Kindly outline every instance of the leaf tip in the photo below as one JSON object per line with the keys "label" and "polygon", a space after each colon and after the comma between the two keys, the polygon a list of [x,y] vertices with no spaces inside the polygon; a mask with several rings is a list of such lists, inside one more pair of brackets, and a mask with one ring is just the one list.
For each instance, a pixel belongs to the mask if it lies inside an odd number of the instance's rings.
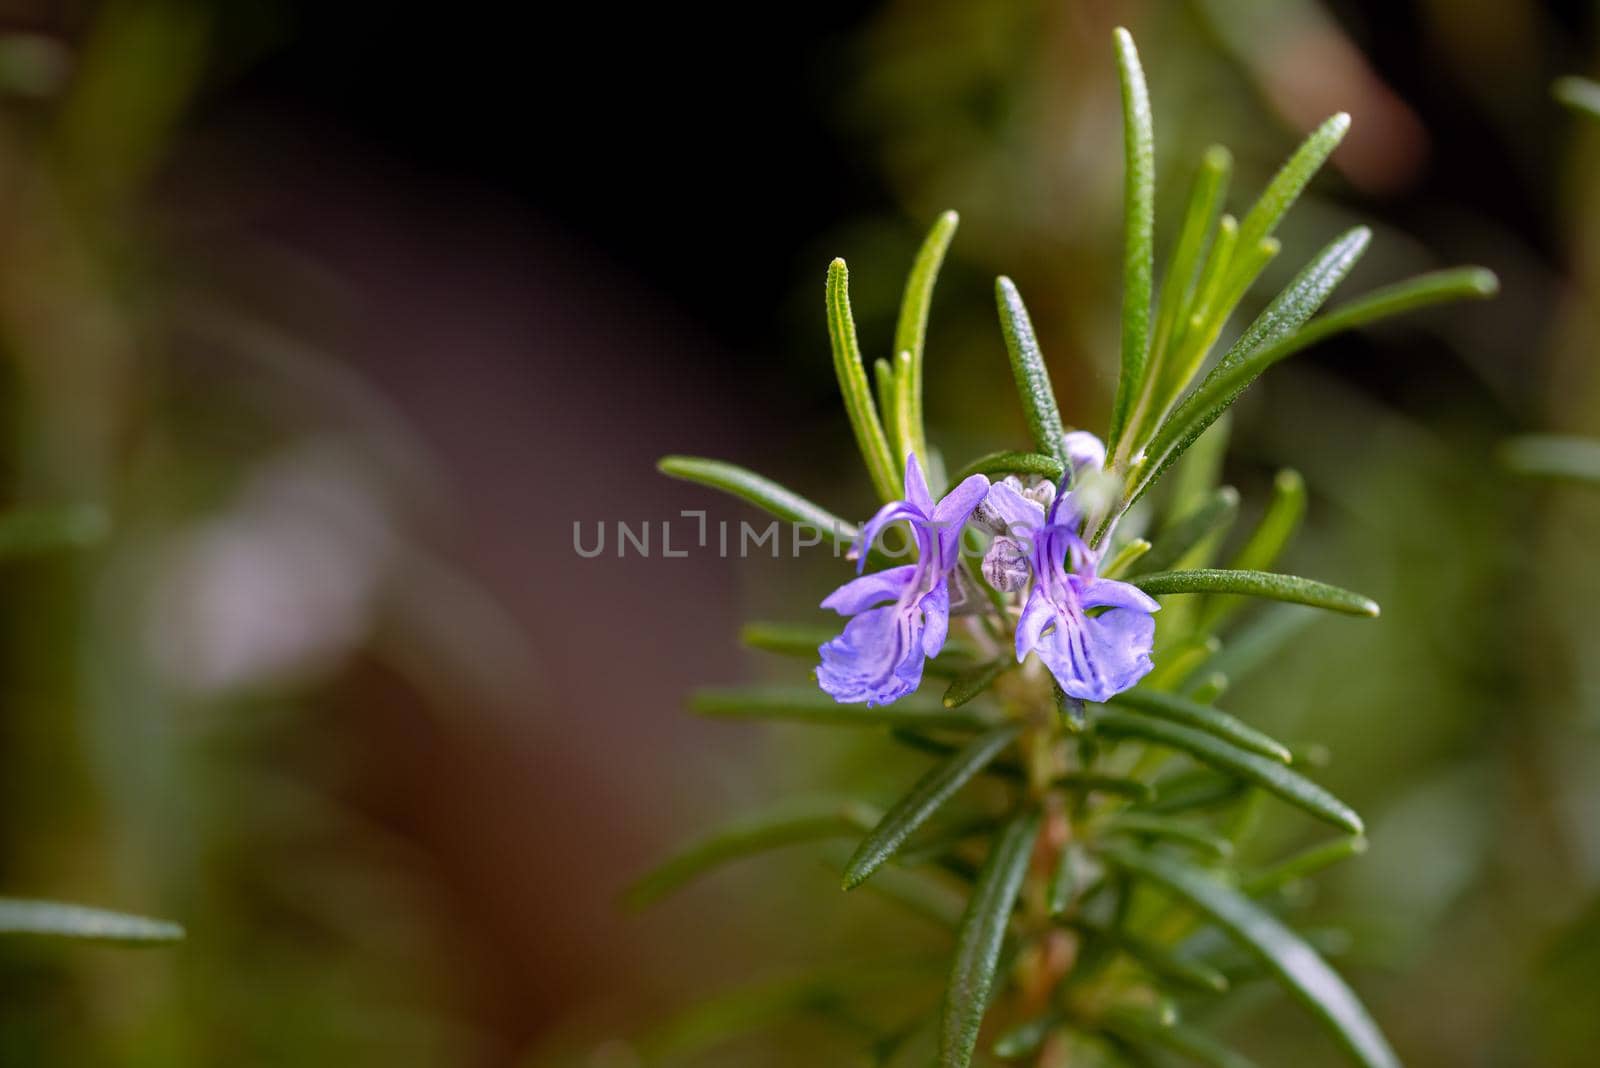
{"label": "leaf tip", "polygon": [[1482,298],[1492,297],[1500,291],[1500,283],[1497,275],[1493,271],[1486,268],[1477,267],[1469,270],[1467,277],[1467,286],[1472,295]]}

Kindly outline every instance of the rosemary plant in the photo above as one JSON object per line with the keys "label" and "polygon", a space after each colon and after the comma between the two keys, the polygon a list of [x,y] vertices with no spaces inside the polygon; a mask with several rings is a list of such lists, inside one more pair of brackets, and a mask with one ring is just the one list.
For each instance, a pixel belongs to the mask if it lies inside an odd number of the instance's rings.
{"label": "rosemary plant", "polygon": [[[1028,314],[1011,280],[996,282],[1000,322],[1032,447],[978,457],[949,475],[923,424],[924,333],[934,280],[958,224],[953,212],[936,221],[907,282],[891,358],[865,366],[853,322],[843,260],[827,271],[826,311],[835,368],[866,469],[885,506],[860,529],[759,475],[722,462],[674,455],[660,462],[664,473],[731,492],[781,518],[851,543],[860,575],[823,602],[849,618],[841,634],[776,623],[747,627],[749,645],[819,659],[815,687],[712,690],[693,698],[703,714],[858,727],[930,754],[931,768],[883,813],[851,801],[747,817],[683,852],[635,886],[635,901],[652,900],[720,862],[800,840],[860,836],[842,871],[845,889],[884,880],[890,895],[951,923],[955,945],[941,1002],[916,1018],[869,1022],[873,1063],[936,1063],[953,1068],[992,1058],[1043,1065],[1152,1062],[1171,1055],[1208,1065],[1246,1065],[1198,1025],[1241,974],[1268,974],[1320,1021],[1358,1065],[1387,1068],[1398,1059],[1345,981],[1274,910],[1282,887],[1363,849],[1361,817],[1302,772],[1303,758],[1217,705],[1228,683],[1263,654],[1264,631],[1234,627],[1244,598],[1264,598],[1372,618],[1379,613],[1371,599],[1318,581],[1270,571],[1305,509],[1305,487],[1293,471],[1280,474],[1263,517],[1225,568],[1209,566],[1237,510],[1238,493],[1215,483],[1229,405],[1269,366],[1331,335],[1429,304],[1492,295],[1496,279],[1481,268],[1440,271],[1381,289],[1318,318],[1316,314],[1368,246],[1369,230],[1354,228],[1320,250],[1217,359],[1211,356],[1231,317],[1280,247],[1273,230],[1347,130],[1348,116],[1332,116],[1303,143],[1242,218],[1224,213],[1231,157],[1222,147],[1205,152],[1158,292],[1153,260],[1153,119],[1134,42],[1122,29],[1114,35],[1125,126],[1125,246],[1120,375],[1106,440],[1064,427]],[[1263,796],[1302,809],[1334,832],[1327,842],[1263,870],[1244,870],[1232,858]],[[914,561],[880,569],[881,531],[900,522],[909,528]],[[948,802],[978,786],[996,804],[980,821],[953,817]],[[1182,459],[1180,485],[1156,508],[1146,494]],[[953,886],[965,899],[958,915],[928,904]]]}

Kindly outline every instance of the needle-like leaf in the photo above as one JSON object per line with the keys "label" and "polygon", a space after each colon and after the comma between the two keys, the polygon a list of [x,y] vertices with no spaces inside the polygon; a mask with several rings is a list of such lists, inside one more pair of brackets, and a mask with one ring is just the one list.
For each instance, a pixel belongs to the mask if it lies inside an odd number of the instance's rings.
{"label": "needle-like leaf", "polygon": [[1368,597],[1309,579],[1276,573],[1225,569],[1196,569],[1160,572],[1135,577],[1131,582],[1152,596],[1186,593],[1214,593],[1239,594],[1307,605],[1348,614],[1375,617],[1379,615],[1379,605]]}
{"label": "needle-like leaf", "polygon": [[902,492],[899,465],[894,462],[865,372],[849,298],[847,266],[841,258],[830,263],[826,286],[827,319],[835,369],[849,418],[865,463],[875,489],[884,501],[896,500]]}
{"label": "needle-like leaf", "polygon": [[1520,475],[1600,485],[1600,441],[1585,437],[1554,435],[1524,435],[1507,441],[1501,451],[1502,462],[1510,470]]}
{"label": "needle-like leaf", "polygon": [[1202,1031],[1169,1021],[1158,1019],[1147,1013],[1117,1012],[1108,1015],[1105,1021],[1106,1030],[1137,1047],[1152,1047],[1177,1053],[1207,1068],[1256,1068],[1254,1062],[1220,1044]]}
{"label": "needle-like leaf", "polygon": [[846,866],[843,883],[846,890],[857,887],[890,859],[911,834],[924,824],[964,785],[1015,740],[1021,731],[1018,724],[1006,724],[974,739],[943,763],[931,769],[893,806],[867,835]]}
{"label": "needle-like leaf", "polygon": [[1352,834],[1362,834],[1363,822],[1354,810],[1324,789],[1282,764],[1224,741],[1211,734],[1148,717],[1106,711],[1094,721],[1096,734],[1117,739],[1133,738],[1181,751],[1218,770],[1261,787],[1289,803]]}
{"label": "needle-like leaf", "polygon": [[1028,314],[1013,281],[1003,276],[996,280],[996,297],[1003,334],[1026,419],[1037,449],[1064,466],[1068,461],[1065,431],[1045,364]]}
{"label": "needle-like leaf", "polygon": [[968,1068],[988,1002],[1004,937],[1032,855],[1039,824],[1038,814],[1030,810],[1017,814],[997,838],[974,887],[960,928],[944,1006],[939,1049],[939,1068]]}
{"label": "needle-like leaf", "polygon": [[109,943],[130,946],[151,946],[181,941],[185,936],[184,928],[173,923],[94,908],[51,901],[11,898],[0,898],[0,937],[17,936]]}
{"label": "needle-like leaf", "polygon": [[1130,812],[1117,814],[1106,823],[1104,833],[1108,836],[1123,835],[1161,839],[1193,848],[1216,860],[1225,860],[1232,856],[1232,843],[1218,834],[1188,821],[1144,813]]}
{"label": "needle-like leaf", "polygon": [[1110,844],[1103,854],[1129,873],[1165,888],[1202,912],[1259,960],[1292,995],[1327,1025],[1344,1048],[1365,1068],[1399,1068],[1400,1061],[1350,988],[1303,939],[1255,902],[1227,884],[1165,856]]}
{"label": "needle-like leaf", "polygon": [[658,462],[658,469],[668,476],[715,488],[740,498],[785,521],[812,527],[833,543],[852,546],[859,533],[855,526],[775,482],[739,466],[721,461],[687,456],[666,456]]}
{"label": "needle-like leaf", "polygon": [[989,688],[1002,672],[1016,665],[1014,658],[1003,656],[989,662],[979,665],[956,677],[947,689],[941,701],[946,708],[954,709],[962,706]]}
{"label": "needle-like leaf", "polygon": [[1344,137],[1350,126],[1350,115],[1341,112],[1330,117],[1308,136],[1272,180],[1240,225],[1240,247],[1249,247],[1270,235],[1309,182]]}
{"label": "needle-like leaf", "polygon": [[[1306,490],[1303,478],[1295,471],[1286,469],[1279,472],[1274,481],[1273,497],[1260,521],[1231,563],[1230,569],[1256,571],[1268,569],[1276,562],[1300,525],[1306,509]],[[1240,598],[1218,595],[1207,600],[1199,626],[1200,632],[1209,633],[1244,603]]]}
{"label": "needle-like leaf", "polygon": [[1124,246],[1121,366],[1107,447],[1115,454],[1134,404],[1144,384],[1148,366],[1153,278],[1153,237],[1155,188],[1153,119],[1146,82],[1133,39],[1126,29],[1119,27],[1113,32],[1122,102],[1124,134]]}
{"label": "needle-like leaf", "polygon": [[19,507],[0,514],[0,558],[9,558],[62,549],[82,548],[94,544],[105,537],[110,527],[108,516],[103,509],[93,505],[32,505]]}
{"label": "needle-like leaf", "polygon": [[937,220],[924,241],[914,261],[901,302],[894,343],[896,353],[909,353],[910,367],[907,382],[910,398],[909,430],[917,454],[925,460],[927,451],[924,418],[925,338],[933,291],[938,274],[959,222],[957,212],[947,210]]}
{"label": "needle-like leaf", "polygon": [[891,704],[869,707],[863,704],[841,704],[815,688],[774,686],[770,687],[741,687],[700,690],[691,697],[690,706],[697,713],[719,718],[783,720],[816,724],[874,727],[895,727],[983,730],[1000,723],[997,713],[968,706],[958,709],[947,709],[940,701],[916,695],[903,698]]}
{"label": "needle-like leaf", "polygon": [[974,474],[983,474],[992,478],[997,478],[1012,474],[1041,476],[1053,482],[1058,481],[1063,473],[1063,467],[1060,461],[1052,457],[1037,453],[1025,453],[1010,451],[1001,451],[984,455],[969,463],[949,479],[950,484],[955,485]]}
{"label": "needle-like leaf", "polygon": [[1288,748],[1265,734],[1220,710],[1174,694],[1143,688],[1135,688],[1116,695],[1110,700],[1113,704],[1183,725],[1205,731],[1242,748],[1288,764],[1291,758]]}
{"label": "needle-like leaf", "polygon": [[1590,118],[1600,118],[1600,85],[1590,79],[1576,76],[1566,76],[1556,79],[1552,86],[1552,95],[1557,101]]}

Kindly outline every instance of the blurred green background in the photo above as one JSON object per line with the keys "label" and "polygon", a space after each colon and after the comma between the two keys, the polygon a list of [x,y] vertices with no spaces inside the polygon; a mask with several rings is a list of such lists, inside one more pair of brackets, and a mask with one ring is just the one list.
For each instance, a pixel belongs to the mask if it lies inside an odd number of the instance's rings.
{"label": "blurred green background", "polygon": [[[694,721],[680,707],[692,684],[798,674],[736,646],[741,618],[808,619],[839,573],[831,560],[576,558],[572,525],[743,513],[652,468],[669,450],[719,455],[763,471],[849,516],[871,507],[831,381],[820,297],[827,259],[847,256],[864,344],[883,350],[911,251],[936,212],[955,207],[964,220],[932,310],[928,408],[934,436],[953,460],[1025,440],[989,295],[994,273],[1015,277],[1035,316],[1068,421],[1101,428],[1115,370],[1121,151],[1110,27],[1133,29],[1152,85],[1158,144],[1158,256],[1195,159],[1214,140],[1235,150],[1237,205],[1321,117],[1347,109],[1353,133],[1288,225],[1270,287],[1340,228],[1370,221],[1375,242],[1347,294],[1441,263],[1480,262],[1501,274],[1502,297],[1327,345],[1272,373],[1239,407],[1226,474],[1258,508],[1279,466],[1302,470],[1313,492],[1310,524],[1286,564],[1382,601],[1380,622],[1312,622],[1228,706],[1278,736],[1328,748],[1321,779],[1367,815],[1372,849],[1305,891],[1305,922],[1346,932],[1336,954],[1410,1066],[1588,1066],[1600,1034],[1600,498],[1586,489],[1522,483],[1497,468],[1496,444],[1520,430],[1600,431],[1600,133],[1549,99],[1553,77],[1597,72],[1595,4],[1213,0],[1113,3],[949,0],[779,8],[731,21],[680,11],[509,12],[471,3],[414,15],[375,3],[17,2],[0,5],[0,490],[8,503],[94,502],[111,514],[113,533],[95,548],[0,566],[0,891],[172,917],[190,930],[183,946],[146,952],[0,944],[0,1065],[642,1065],[850,1065],[860,1037],[818,1018],[709,1044],[710,1016],[665,1023],[703,997],[756,984],[730,1014],[757,1023],[812,969],[940,953],[940,936],[836,886],[837,857],[799,851],[729,871],[640,916],[619,907],[620,890],[674,842],[747,803],[810,790],[890,798],[920,766],[879,742]],[[1306,1019],[1263,986],[1218,1024],[1265,1065],[1340,1063]],[[1277,812],[1256,841],[1265,856],[1311,836],[1304,819]]]}

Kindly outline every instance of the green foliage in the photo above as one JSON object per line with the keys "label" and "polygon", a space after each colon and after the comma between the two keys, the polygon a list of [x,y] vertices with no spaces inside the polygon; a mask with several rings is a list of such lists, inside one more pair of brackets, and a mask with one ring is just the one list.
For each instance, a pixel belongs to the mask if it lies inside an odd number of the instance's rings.
{"label": "green foliage", "polygon": [[162,945],[180,941],[186,936],[183,927],[173,923],[99,909],[47,901],[7,898],[0,898],[0,937],[19,936],[48,939],[106,943],[133,947]]}
{"label": "green foliage", "polygon": [[[1289,924],[1253,901],[1363,850],[1363,821],[1353,809],[1302,773],[1296,751],[1214,704],[1233,681],[1257,669],[1303,627],[1307,608],[1373,619],[1374,600],[1326,583],[1272,571],[1307,511],[1306,485],[1296,472],[1281,472],[1261,519],[1224,558],[1240,495],[1218,481],[1226,432],[1205,433],[1268,366],[1331,335],[1442,301],[1490,296],[1495,278],[1479,268],[1444,271],[1392,285],[1316,318],[1372,239],[1360,226],[1335,239],[1305,266],[1220,355],[1212,349],[1280,246],[1272,233],[1348,129],[1349,116],[1335,115],[1308,137],[1240,220],[1224,212],[1232,160],[1223,148],[1208,149],[1198,170],[1159,295],[1153,289],[1154,154],[1149,96],[1131,37],[1119,29],[1114,40],[1124,108],[1125,194],[1121,365],[1104,472],[1086,474],[1090,513],[1082,530],[1102,556],[1101,576],[1123,576],[1153,597],[1172,598],[1157,615],[1156,669],[1138,686],[1094,707],[1066,696],[1033,659],[1017,665],[1010,651],[1020,602],[1014,593],[969,596],[953,620],[965,640],[928,664],[922,691],[881,707],[839,705],[813,686],[704,690],[692,707],[709,716],[857,726],[938,761],[873,822],[842,866],[844,886],[870,888],[907,911],[948,924],[952,896],[964,899],[941,1012],[910,1020],[864,1022],[875,1063],[885,1064],[931,1033],[943,1068],[970,1065],[991,1007],[1010,1024],[985,1047],[1002,1059],[1029,1059],[1063,1043],[1087,1042],[1104,1061],[1139,1065],[1169,1054],[1228,1068],[1248,1063],[1178,1016],[1180,1007],[1205,1012],[1230,992],[1227,976],[1189,941],[1224,937],[1251,955],[1366,1068],[1393,1066],[1393,1054],[1347,986]],[[939,219],[913,265],[890,358],[876,361],[877,394],[869,390],[849,309],[842,261],[829,268],[827,312],[836,370],[870,480],[887,500],[900,496],[888,447],[929,455],[921,402],[927,313],[934,279],[956,226],[953,213]],[[1016,287],[1004,276],[995,283],[999,322],[1033,450],[992,452],[960,466],[954,481],[976,474],[1056,481],[1068,469],[1067,436],[1040,344]],[[646,882],[644,896],[756,850],[850,830],[837,808],[747,823],[708,838]],[[1345,836],[1266,865],[1241,863],[1255,809],[1271,797],[1343,832]],[[738,467],[672,457],[663,471],[732,492],[781,517],[838,522],[821,509]],[[834,630],[762,623],[744,630],[747,645],[808,657]],[[1136,524],[1147,537],[1119,536],[1119,521],[1174,464],[1181,475]],[[1288,602],[1249,618],[1235,621],[1260,601]],[[981,587],[964,564],[957,577],[965,593]],[[825,995],[805,987],[807,1006]]]}

